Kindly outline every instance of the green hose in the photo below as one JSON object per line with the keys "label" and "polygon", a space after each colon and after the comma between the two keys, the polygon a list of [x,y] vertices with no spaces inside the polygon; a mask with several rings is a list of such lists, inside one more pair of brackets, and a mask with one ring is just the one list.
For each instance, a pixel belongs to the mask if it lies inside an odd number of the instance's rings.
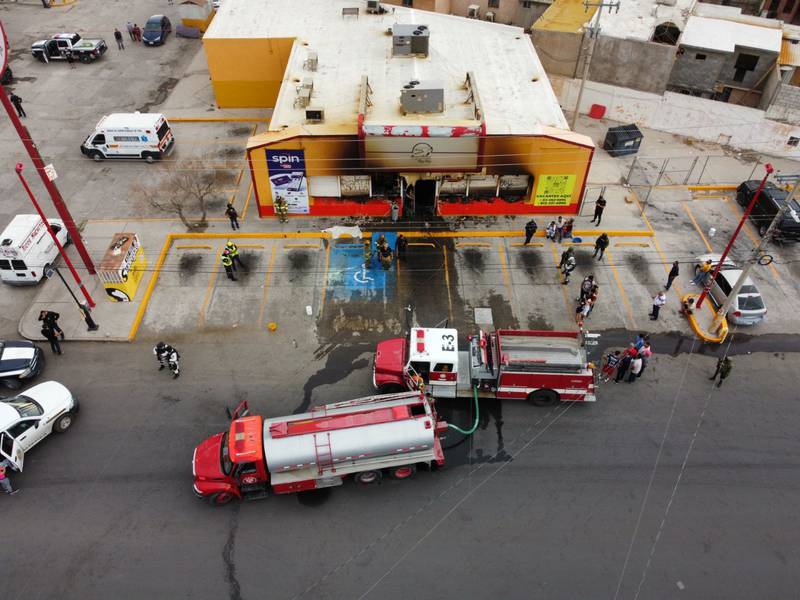
{"label": "green hose", "polygon": [[460,433],[465,435],[469,435],[473,434],[476,430],[478,426],[479,422],[479,408],[477,392],[477,387],[473,385],[473,391],[475,406],[475,420],[472,426],[469,430],[464,430],[455,425],[451,423],[448,423],[448,427],[453,429]]}

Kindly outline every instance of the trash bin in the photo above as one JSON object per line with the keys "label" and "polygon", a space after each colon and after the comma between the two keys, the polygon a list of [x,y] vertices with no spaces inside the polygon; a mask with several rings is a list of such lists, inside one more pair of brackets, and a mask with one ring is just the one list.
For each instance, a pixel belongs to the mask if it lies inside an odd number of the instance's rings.
{"label": "trash bin", "polygon": [[603,149],[607,151],[610,155],[615,157],[628,155],[637,153],[643,139],[643,135],[635,124],[626,125],[609,128],[606,135],[603,145]]}

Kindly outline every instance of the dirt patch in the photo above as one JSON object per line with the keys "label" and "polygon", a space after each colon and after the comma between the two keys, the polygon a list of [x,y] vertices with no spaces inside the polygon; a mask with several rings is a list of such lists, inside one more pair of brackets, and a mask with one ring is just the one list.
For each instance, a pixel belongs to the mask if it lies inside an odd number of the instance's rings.
{"label": "dirt patch", "polygon": [[242,148],[238,146],[230,144],[232,145],[227,145],[216,153],[223,158],[230,159],[242,159],[244,153]]}
{"label": "dirt patch", "polygon": [[514,317],[512,308],[510,302],[504,297],[496,293],[491,293],[488,297],[486,301],[492,312],[493,323],[496,329],[502,328],[519,329],[519,321]]}
{"label": "dirt patch", "polygon": [[482,273],[484,269],[484,256],[483,252],[472,248],[470,248],[462,252],[462,256],[468,268],[473,272]]}
{"label": "dirt patch", "polygon": [[624,263],[631,273],[634,275],[638,282],[645,286],[649,286],[652,282],[649,271],[649,266],[645,257],[638,253],[636,254],[628,254],[625,256]]}
{"label": "dirt patch", "polygon": [[229,129],[227,134],[230,136],[243,136],[247,135],[248,136],[251,134],[252,128],[248,126],[237,126]]}
{"label": "dirt patch", "polygon": [[196,274],[203,261],[203,255],[196,253],[190,253],[188,254],[182,254],[179,263],[179,269],[180,279],[183,280],[187,279]]}
{"label": "dirt patch", "polygon": [[293,271],[304,271],[308,269],[310,262],[310,257],[308,252],[301,250],[291,250],[288,254],[288,259],[290,267]]}
{"label": "dirt patch", "polygon": [[540,280],[544,280],[546,276],[541,255],[541,253],[534,251],[523,251],[518,254],[517,259],[517,267],[524,271],[535,281]]}
{"label": "dirt patch", "polygon": [[169,95],[176,86],[180,79],[176,78],[168,78],[160,84],[155,92],[153,97],[150,101],[136,109],[137,111],[145,113],[150,111],[151,107],[163,104]]}
{"label": "dirt patch", "polygon": [[553,326],[543,315],[536,313],[529,316],[527,320],[527,328],[534,330],[552,330]]}

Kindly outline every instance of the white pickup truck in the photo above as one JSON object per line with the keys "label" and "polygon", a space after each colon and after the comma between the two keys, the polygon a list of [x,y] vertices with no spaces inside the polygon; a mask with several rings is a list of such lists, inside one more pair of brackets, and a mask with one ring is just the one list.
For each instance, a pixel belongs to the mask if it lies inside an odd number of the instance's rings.
{"label": "white pickup truck", "polygon": [[41,61],[47,63],[52,60],[65,60],[69,51],[75,59],[87,64],[101,57],[107,50],[107,43],[102,39],[83,39],[78,33],[61,33],[53,35],[50,39],[33,42],[31,49],[32,55]]}
{"label": "white pickup truck", "polygon": [[73,423],[79,408],[78,402],[66,387],[56,381],[48,381],[32,387],[14,397],[0,397],[0,460],[6,459],[17,471],[22,471],[25,453],[46,437],[53,432],[61,433],[66,431]]}

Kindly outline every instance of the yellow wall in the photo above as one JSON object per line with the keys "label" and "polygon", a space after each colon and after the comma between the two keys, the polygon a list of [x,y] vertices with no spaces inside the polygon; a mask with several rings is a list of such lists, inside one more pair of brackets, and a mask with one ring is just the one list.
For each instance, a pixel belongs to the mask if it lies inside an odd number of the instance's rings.
{"label": "yellow wall", "polygon": [[222,108],[261,108],[274,107],[282,82],[294,39],[236,39],[204,38],[203,41],[209,70],[218,106]]}

